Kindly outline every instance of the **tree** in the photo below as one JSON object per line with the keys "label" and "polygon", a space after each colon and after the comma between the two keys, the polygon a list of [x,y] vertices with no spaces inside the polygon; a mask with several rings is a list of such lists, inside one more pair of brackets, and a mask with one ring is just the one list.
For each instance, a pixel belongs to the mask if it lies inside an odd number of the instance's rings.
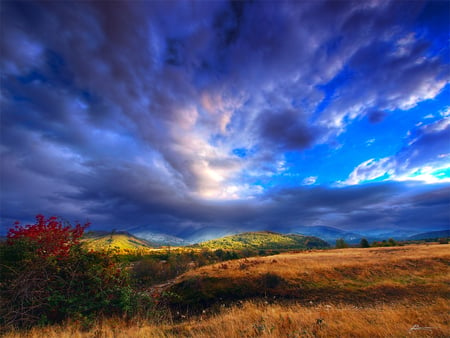
{"label": "tree", "polygon": [[388,241],[388,245],[391,246],[396,246],[397,244],[397,243],[393,238],[389,238]]}
{"label": "tree", "polygon": [[448,242],[448,238],[442,237],[444,238],[439,238],[438,240],[439,244],[448,244],[449,240]]}
{"label": "tree", "polygon": [[367,239],[366,238],[362,238],[360,242],[360,247],[362,248],[366,248],[370,247],[370,245]]}
{"label": "tree", "polygon": [[348,244],[343,240],[345,239],[340,238],[336,240],[336,248],[348,248]]}

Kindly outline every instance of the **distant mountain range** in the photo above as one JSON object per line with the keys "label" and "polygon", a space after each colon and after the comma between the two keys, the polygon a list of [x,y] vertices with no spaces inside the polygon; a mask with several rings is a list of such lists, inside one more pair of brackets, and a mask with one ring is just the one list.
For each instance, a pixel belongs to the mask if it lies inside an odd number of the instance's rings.
{"label": "distant mountain range", "polygon": [[352,232],[332,227],[324,226],[300,226],[290,230],[294,233],[318,237],[328,242],[332,245],[334,244],[336,240],[341,238],[350,244],[358,244],[362,238],[365,238],[371,242],[374,241],[386,240],[390,238],[397,240],[411,240],[434,239],[442,237],[449,237],[450,230],[435,231],[419,233],[409,230],[397,229],[393,229],[389,231],[385,229],[374,229],[366,231],[363,233]]}
{"label": "distant mountain range", "polygon": [[[269,231],[249,232],[220,236],[220,232],[208,229],[195,232],[190,239],[186,239],[161,233],[157,233],[149,231],[139,231],[132,233],[125,231],[90,231],[84,234],[83,240],[89,248],[96,250],[114,248],[131,250],[157,248],[163,246],[188,246],[201,248],[238,250],[247,249],[258,250],[299,249],[320,248],[334,246],[336,240],[341,238],[349,244],[358,244],[363,237],[371,242],[391,238],[398,240],[436,240],[440,238],[450,238],[450,230],[433,231],[413,234],[407,231],[393,231],[389,232],[375,231],[371,233],[361,234],[327,226],[301,226],[292,229],[292,234],[283,234]],[[6,240],[6,236],[0,236],[0,242]]]}
{"label": "distant mountain range", "polygon": [[[446,237],[449,230],[418,233],[411,230],[395,229],[388,230],[386,229],[377,229],[361,232],[354,232],[328,226],[297,226],[289,230],[291,234],[316,237],[327,242],[333,247],[337,239],[344,239],[345,242],[351,244],[358,244],[362,238],[366,238],[369,242],[382,240],[392,238],[396,240],[413,240]],[[211,229],[207,228],[195,231],[187,236],[179,237],[151,231],[140,230],[130,231],[134,236],[147,240],[153,247],[166,246],[187,246],[192,244],[208,242],[214,240],[225,238],[240,234],[235,231],[219,229]],[[263,232],[247,232],[250,233],[265,233]]]}
{"label": "distant mountain range", "polygon": [[434,231],[422,233],[411,236],[408,237],[409,240],[421,240],[432,239],[445,238],[449,238],[450,236],[450,230],[444,230],[440,231]]}
{"label": "distant mountain range", "polygon": [[405,240],[410,236],[417,234],[418,232],[422,232],[421,230],[415,231],[411,230],[399,229],[391,229],[387,231],[387,229],[383,228],[381,229],[373,229],[365,231],[364,233],[368,239],[375,240],[382,240],[392,238],[396,240]]}
{"label": "distant mountain range", "polygon": [[348,243],[354,244],[359,243],[361,239],[366,237],[360,234],[343,230],[337,228],[325,226],[299,226],[292,229],[292,233],[299,234],[310,236],[315,236],[320,238],[324,240],[333,245],[337,239],[344,239]]}
{"label": "distant mountain range", "polygon": [[142,238],[152,243],[156,246],[185,246],[193,243],[183,238],[174,236],[161,233],[158,233],[150,231],[138,231],[133,233],[137,237]]}
{"label": "distant mountain range", "polygon": [[149,231],[137,229],[136,231],[131,230],[129,231],[138,237],[143,238],[151,242],[161,246],[184,246],[202,242],[238,233],[237,231],[233,231],[221,229],[213,228],[203,228],[198,230],[190,231],[184,236],[175,236],[166,234],[159,232]]}
{"label": "distant mountain range", "polygon": [[301,249],[323,248],[330,247],[328,243],[319,238],[311,236],[306,236],[295,234],[288,234],[286,235],[274,232],[264,231],[260,232],[248,232],[224,237],[203,242],[193,245],[194,247],[198,247],[212,249],[238,250],[249,249],[258,250]]}

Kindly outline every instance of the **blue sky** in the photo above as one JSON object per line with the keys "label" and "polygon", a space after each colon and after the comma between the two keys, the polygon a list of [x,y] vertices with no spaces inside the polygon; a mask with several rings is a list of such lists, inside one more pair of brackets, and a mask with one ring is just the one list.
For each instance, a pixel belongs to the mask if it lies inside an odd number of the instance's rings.
{"label": "blue sky", "polygon": [[374,229],[424,231],[450,228],[450,180],[450,4],[446,1],[370,1],[185,2],[181,1],[85,2],[3,2],[1,10],[0,68],[1,72],[0,219],[4,231],[16,220],[31,222],[36,214],[56,215],[71,221],[88,219],[97,229],[136,229],[186,236],[203,231],[221,233],[252,230],[294,231],[299,226],[326,225],[365,233]]}

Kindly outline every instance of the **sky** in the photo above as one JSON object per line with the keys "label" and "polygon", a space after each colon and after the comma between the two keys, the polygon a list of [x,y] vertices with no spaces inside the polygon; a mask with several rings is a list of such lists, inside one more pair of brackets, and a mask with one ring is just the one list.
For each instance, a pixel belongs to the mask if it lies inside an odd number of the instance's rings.
{"label": "sky", "polygon": [[450,2],[367,0],[363,1],[266,1],[240,2],[204,1],[22,1],[2,1],[0,5],[0,142],[0,223],[4,232],[17,220],[32,223],[36,214],[55,215],[69,221],[92,222],[91,229],[149,231],[185,237],[204,232],[215,234],[260,230],[291,232],[300,226],[325,225],[358,232],[398,229],[417,232],[450,229]]}

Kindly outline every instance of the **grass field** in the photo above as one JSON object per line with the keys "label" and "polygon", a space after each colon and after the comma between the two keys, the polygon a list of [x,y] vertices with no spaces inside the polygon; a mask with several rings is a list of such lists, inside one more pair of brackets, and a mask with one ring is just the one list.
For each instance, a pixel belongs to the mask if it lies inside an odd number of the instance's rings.
{"label": "grass field", "polygon": [[332,250],[290,253],[267,257],[258,257],[225,262],[189,271],[168,285],[166,290],[178,294],[169,300],[172,310],[154,317],[127,322],[122,319],[100,321],[87,330],[74,323],[44,328],[36,328],[27,332],[10,332],[5,337],[246,337],[450,337],[450,306],[448,301],[450,294],[450,245],[411,245],[400,247]]}
{"label": "grass field", "polygon": [[448,245],[413,245],[401,247],[358,249],[345,249],[283,254],[269,257],[257,257],[206,266],[186,273],[170,290],[181,297],[176,303],[192,308],[216,304],[216,299],[222,299],[224,302],[265,297],[280,299],[290,299],[306,302],[313,301],[342,302],[352,304],[372,304],[408,299],[412,301],[421,300],[425,297],[449,296],[449,283],[450,278],[448,266],[450,255]]}

